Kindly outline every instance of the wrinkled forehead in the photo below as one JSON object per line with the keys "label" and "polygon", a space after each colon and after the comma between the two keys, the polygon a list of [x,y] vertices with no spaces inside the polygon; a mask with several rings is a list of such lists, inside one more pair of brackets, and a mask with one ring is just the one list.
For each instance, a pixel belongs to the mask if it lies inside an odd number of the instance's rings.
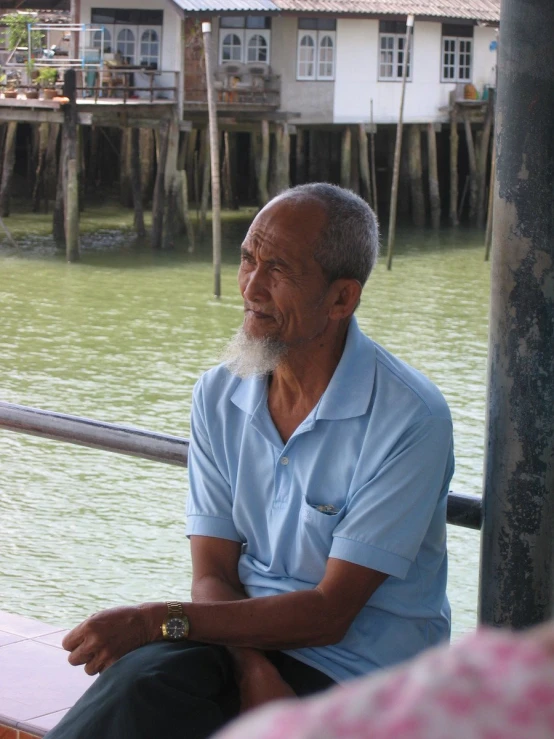
{"label": "wrinkled forehead", "polygon": [[295,197],[279,196],[268,203],[257,215],[248,230],[247,238],[258,240],[281,241],[285,243],[295,244],[298,250],[308,250],[312,252],[327,220],[327,216],[322,203],[311,197]]}

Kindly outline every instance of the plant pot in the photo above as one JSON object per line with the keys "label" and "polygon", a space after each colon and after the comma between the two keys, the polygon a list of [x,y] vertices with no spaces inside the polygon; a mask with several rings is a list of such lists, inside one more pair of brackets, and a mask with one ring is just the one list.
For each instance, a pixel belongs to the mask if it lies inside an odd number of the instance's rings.
{"label": "plant pot", "polygon": [[28,99],[38,99],[38,90],[29,90],[25,92],[25,97]]}
{"label": "plant pot", "polygon": [[14,90],[8,89],[4,91],[4,97],[8,99],[13,99],[17,98],[18,91],[16,90]]}
{"label": "plant pot", "polygon": [[52,100],[56,95],[56,90],[52,88],[47,88],[43,90],[43,98],[46,100]]}

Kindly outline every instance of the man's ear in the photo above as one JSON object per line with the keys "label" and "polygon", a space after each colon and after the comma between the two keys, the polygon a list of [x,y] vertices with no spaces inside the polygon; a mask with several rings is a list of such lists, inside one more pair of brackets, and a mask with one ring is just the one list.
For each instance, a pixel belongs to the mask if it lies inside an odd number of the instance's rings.
{"label": "man's ear", "polygon": [[334,281],[331,286],[333,300],[329,312],[329,318],[332,320],[341,320],[350,317],[354,312],[360,300],[362,289],[361,283],[354,279],[341,278]]}

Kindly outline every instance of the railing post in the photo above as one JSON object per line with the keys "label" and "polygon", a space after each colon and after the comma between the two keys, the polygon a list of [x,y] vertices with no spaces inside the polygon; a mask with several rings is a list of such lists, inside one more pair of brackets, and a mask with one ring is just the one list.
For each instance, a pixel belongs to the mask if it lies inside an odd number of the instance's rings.
{"label": "railing post", "polygon": [[501,10],[496,128],[497,174],[493,222],[492,284],[489,359],[488,418],[484,489],[484,515],[479,607],[480,620],[486,623],[521,628],[550,618],[554,611],[554,291],[554,152],[552,128],[554,117],[554,45],[551,38],[554,25],[554,3],[550,0],[503,0]]}

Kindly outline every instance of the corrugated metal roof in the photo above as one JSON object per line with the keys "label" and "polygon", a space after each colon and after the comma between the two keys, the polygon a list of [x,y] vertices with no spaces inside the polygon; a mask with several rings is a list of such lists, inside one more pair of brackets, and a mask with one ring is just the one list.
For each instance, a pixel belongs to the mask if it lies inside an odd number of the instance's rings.
{"label": "corrugated metal roof", "polygon": [[328,13],[337,15],[346,14],[405,15],[411,14],[418,16],[438,17],[499,22],[500,16],[500,0],[275,0],[275,4],[283,11]]}
{"label": "corrugated metal roof", "polygon": [[212,12],[216,13],[233,12],[278,12],[279,8],[270,0],[174,0],[172,1],[186,12]]}

